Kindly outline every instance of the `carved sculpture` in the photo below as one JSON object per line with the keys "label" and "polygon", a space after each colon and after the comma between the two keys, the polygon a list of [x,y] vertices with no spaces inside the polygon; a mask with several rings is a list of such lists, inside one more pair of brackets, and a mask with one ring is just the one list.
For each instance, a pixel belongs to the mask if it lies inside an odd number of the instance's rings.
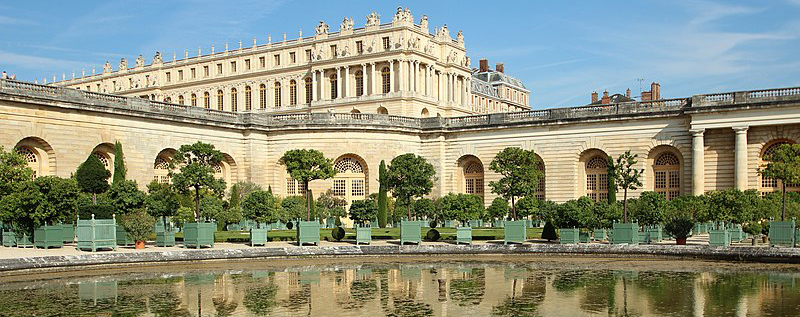
{"label": "carved sculpture", "polygon": [[380,24],[380,15],[375,12],[370,13],[372,14],[366,16],[367,21],[365,26],[369,27],[372,26],[379,26]]}
{"label": "carved sculpture", "polygon": [[354,26],[354,22],[352,18],[345,17],[340,27],[340,31],[351,30],[352,30]]}
{"label": "carved sculpture", "polygon": [[128,63],[126,58],[121,58],[119,65],[119,70],[123,70],[128,69]]}
{"label": "carved sculpture", "polygon": [[463,32],[462,30],[459,30],[457,34],[457,41],[460,43],[464,43],[464,39]]}
{"label": "carved sculpture", "polygon": [[427,15],[423,15],[420,22],[420,26],[423,30],[427,30],[428,28],[428,19]]}
{"label": "carved sculpture", "polygon": [[153,59],[153,64],[159,64],[163,63],[163,59],[161,53],[157,51]]}
{"label": "carved sculpture", "polygon": [[329,25],[324,22],[325,21],[320,21],[320,23],[315,29],[317,35],[326,34],[328,34],[329,29]]}
{"label": "carved sculpture", "polygon": [[112,72],[112,67],[110,63],[110,62],[107,61],[104,65],[103,69],[103,73],[108,73]]}
{"label": "carved sculpture", "polygon": [[402,7],[398,7],[397,11],[394,17],[393,18],[393,22],[413,22],[413,16],[412,16],[410,8],[406,8],[404,12]]}

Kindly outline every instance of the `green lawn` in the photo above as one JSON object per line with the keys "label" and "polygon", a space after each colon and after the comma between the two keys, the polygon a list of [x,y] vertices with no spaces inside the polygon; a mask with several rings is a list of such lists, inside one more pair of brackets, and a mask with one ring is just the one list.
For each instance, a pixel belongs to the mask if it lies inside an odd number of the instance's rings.
{"label": "green lawn", "polygon": [[[215,242],[249,242],[249,231],[217,231],[215,234]],[[473,229],[473,240],[501,240],[504,236],[504,229],[500,228],[487,228],[483,229]],[[391,240],[400,238],[400,228],[372,228],[372,239],[379,240]],[[269,241],[295,241],[295,230],[271,230],[268,234]],[[455,240],[455,236],[456,232],[455,228],[435,228],[439,231],[442,240]],[[542,232],[542,228],[527,228],[527,238],[539,238]],[[331,230],[322,228],[320,232],[322,240],[332,241]],[[345,229],[346,233],[345,239],[355,239],[355,229]],[[176,239],[183,240],[183,233],[180,232],[176,234]],[[429,229],[430,228],[423,228],[423,238]]]}

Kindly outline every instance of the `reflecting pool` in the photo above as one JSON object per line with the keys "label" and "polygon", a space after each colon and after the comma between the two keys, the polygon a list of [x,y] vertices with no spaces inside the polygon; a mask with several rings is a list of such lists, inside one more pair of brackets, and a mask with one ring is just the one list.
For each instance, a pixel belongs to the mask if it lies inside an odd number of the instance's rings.
{"label": "reflecting pool", "polygon": [[310,316],[615,316],[799,316],[800,310],[800,272],[796,266],[693,261],[639,260],[604,258],[583,258],[579,259],[487,256],[474,258],[394,258],[306,259],[208,263],[141,267],[0,277],[0,316]]}

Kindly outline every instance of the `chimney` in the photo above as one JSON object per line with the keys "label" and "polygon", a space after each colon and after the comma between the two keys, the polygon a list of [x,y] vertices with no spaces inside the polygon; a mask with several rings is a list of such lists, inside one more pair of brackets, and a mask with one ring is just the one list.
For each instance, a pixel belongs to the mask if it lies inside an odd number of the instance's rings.
{"label": "chimney", "polygon": [[610,104],[610,98],[607,90],[605,90],[603,94],[602,100],[601,103],[605,105]]}
{"label": "chimney", "polygon": [[652,100],[659,100],[661,99],[660,92],[660,83],[656,82],[653,82],[651,85],[651,96]]}
{"label": "chimney", "polygon": [[489,70],[488,60],[486,59],[481,59],[480,62],[480,72],[488,72]]}
{"label": "chimney", "polygon": [[630,88],[627,88],[626,93],[626,98],[630,99],[631,97],[631,92]]}
{"label": "chimney", "polygon": [[598,100],[598,93],[595,91],[593,91],[591,95],[591,101],[592,103],[596,103]]}
{"label": "chimney", "polygon": [[504,73],[504,64],[502,63],[497,63],[496,66],[496,71],[501,72],[499,73]]}

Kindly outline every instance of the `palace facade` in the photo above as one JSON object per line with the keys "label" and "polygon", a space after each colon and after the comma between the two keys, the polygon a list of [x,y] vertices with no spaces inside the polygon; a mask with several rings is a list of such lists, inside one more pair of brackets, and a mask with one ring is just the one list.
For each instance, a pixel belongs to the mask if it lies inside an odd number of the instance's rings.
{"label": "palace facade", "polygon": [[[3,121],[0,145],[22,152],[37,175],[70,176],[88,155],[96,155],[112,170],[114,141],[123,143],[128,175],[142,187],[153,180],[168,182],[166,167],[179,145],[201,141],[213,144],[226,157],[216,172],[229,184],[247,180],[271,188],[280,196],[298,195],[307,190],[289,177],[278,159],[289,149],[316,148],[334,161],[338,174],[332,179],[311,182],[311,188],[319,193],[332,189],[334,194],[353,201],[378,191],[377,170],[380,162],[407,152],[425,157],[437,169],[433,198],[452,192],[480,195],[488,206],[495,197],[487,184],[500,178],[487,167],[495,155],[506,146],[533,149],[541,157],[544,175],[537,197],[560,202],[584,196],[603,201],[608,194],[606,161],[629,150],[639,156],[638,168],[644,169],[644,187],[629,194],[634,197],[643,191],[657,191],[668,198],[730,188],[755,189],[765,193],[780,189],[778,181],[760,177],[758,170],[766,153],[780,144],[800,142],[800,88],[783,88],[706,94],[674,99],[660,99],[660,94],[646,101],[602,102],[580,107],[528,110],[529,92],[519,81],[505,74],[502,65],[491,71],[482,61],[480,69],[470,70],[462,36],[453,41],[444,27],[428,35],[426,17],[414,25],[403,10],[392,23],[381,24],[377,15],[371,15],[364,29],[352,29],[352,20],[345,20],[339,33],[329,33],[323,22],[314,37],[222,52],[173,62],[157,61],[83,78],[47,85],[0,79],[0,117]],[[788,190],[800,191],[798,184],[789,184]]]}

